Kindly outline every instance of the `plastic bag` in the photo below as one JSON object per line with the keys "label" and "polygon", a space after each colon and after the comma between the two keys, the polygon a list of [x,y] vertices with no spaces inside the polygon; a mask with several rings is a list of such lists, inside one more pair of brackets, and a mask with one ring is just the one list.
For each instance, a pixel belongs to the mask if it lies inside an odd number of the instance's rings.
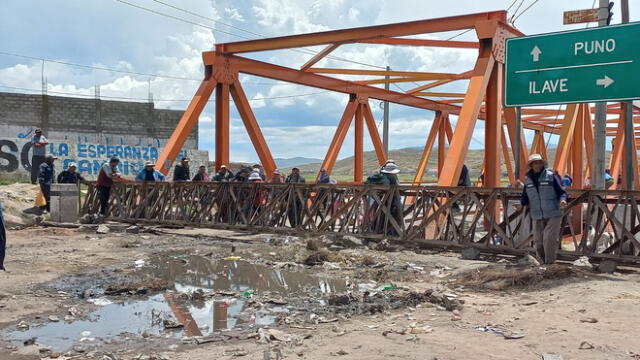
{"label": "plastic bag", "polygon": [[35,205],[38,207],[46,206],[46,199],[42,191],[40,190],[37,195],[35,201]]}

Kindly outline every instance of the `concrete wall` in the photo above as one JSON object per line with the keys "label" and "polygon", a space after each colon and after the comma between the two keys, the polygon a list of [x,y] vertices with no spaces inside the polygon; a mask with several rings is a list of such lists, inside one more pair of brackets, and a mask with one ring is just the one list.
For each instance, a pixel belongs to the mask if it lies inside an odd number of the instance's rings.
{"label": "concrete wall", "polygon": [[[121,157],[121,172],[126,176],[133,177],[145,161],[155,161],[178,122],[183,112],[174,110],[155,109],[153,103],[125,102],[37,95],[6,93],[0,93],[0,178],[27,178],[30,170],[31,148],[28,144],[35,128],[40,127],[50,143],[46,151],[60,157],[56,164],[57,171],[64,169],[70,161],[76,162],[81,172],[92,180],[96,175],[100,165],[110,157],[114,155]],[[197,150],[198,130],[196,126],[185,143],[180,156],[186,155],[192,158],[192,168],[197,166],[208,162],[208,152]]]}

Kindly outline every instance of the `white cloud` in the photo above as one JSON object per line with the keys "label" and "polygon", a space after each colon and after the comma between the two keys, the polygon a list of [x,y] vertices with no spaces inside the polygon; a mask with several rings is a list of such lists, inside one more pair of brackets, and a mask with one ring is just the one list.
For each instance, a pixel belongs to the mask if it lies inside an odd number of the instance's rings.
{"label": "white cloud", "polygon": [[245,21],[244,17],[239,13],[238,9],[234,8],[225,8],[224,10],[228,17],[229,18],[236,21],[243,22]]}

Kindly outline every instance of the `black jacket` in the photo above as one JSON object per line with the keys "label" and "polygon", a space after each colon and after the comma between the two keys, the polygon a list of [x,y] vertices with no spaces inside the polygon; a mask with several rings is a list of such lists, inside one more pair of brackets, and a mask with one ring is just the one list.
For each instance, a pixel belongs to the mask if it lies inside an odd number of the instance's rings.
{"label": "black jacket", "polygon": [[190,171],[189,167],[185,167],[181,164],[179,164],[174,167],[173,181],[188,181],[191,179],[190,175]]}

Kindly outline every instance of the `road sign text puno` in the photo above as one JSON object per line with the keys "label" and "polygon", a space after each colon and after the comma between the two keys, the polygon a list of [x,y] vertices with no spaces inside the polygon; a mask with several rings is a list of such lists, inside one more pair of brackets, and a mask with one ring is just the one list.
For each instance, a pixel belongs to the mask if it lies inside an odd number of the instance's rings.
{"label": "road sign text puno", "polygon": [[513,38],[507,40],[506,49],[506,65],[505,106],[541,105],[601,101],[616,101],[640,98],[640,22],[621,25]]}

